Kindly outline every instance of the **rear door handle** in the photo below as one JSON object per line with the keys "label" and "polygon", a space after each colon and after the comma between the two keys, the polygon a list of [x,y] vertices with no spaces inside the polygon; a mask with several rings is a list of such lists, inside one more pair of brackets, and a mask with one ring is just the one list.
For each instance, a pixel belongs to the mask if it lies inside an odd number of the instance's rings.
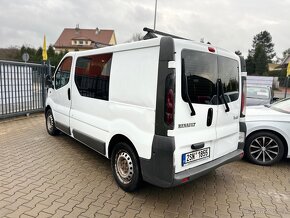
{"label": "rear door handle", "polygon": [[202,143],[192,144],[191,147],[193,150],[198,149],[200,149],[204,147],[205,145],[203,142]]}
{"label": "rear door handle", "polygon": [[209,108],[208,110],[207,119],[207,126],[211,126],[212,125],[213,115],[213,108]]}
{"label": "rear door handle", "polygon": [[70,88],[69,87],[67,93],[68,91],[68,100],[71,100]]}

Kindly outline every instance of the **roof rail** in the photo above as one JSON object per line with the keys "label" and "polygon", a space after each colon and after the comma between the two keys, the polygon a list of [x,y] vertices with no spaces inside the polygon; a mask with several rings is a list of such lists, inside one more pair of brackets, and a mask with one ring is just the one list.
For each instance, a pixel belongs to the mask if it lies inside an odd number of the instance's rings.
{"label": "roof rail", "polygon": [[145,40],[155,38],[157,38],[156,33],[157,35],[168,36],[174,38],[187,40],[191,40],[186,38],[185,38],[174,35],[159,31],[155,30],[145,27],[144,26],[143,31],[147,32],[147,34],[142,38]]}

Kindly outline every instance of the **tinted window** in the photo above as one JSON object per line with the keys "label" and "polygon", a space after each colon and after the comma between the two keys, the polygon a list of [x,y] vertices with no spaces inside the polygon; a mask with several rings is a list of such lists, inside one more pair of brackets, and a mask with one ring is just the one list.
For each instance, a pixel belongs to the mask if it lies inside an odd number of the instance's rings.
{"label": "tinted window", "polygon": [[216,95],[216,84],[218,72],[217,71],[217,56],[213,54],[206,53],[188,50],[183,50],[182,53],[182,85],[182,97],[184,101],[187,101],[185,95],[186,97],[186,81],[188,88],[188,94],[190,99],[192,103],[207,104],[216,104],[216,102],[213,102],[213,99]]}
{"label": "tinted window", "polygon": [[101,55],[97,55],[82,57],[78,58],[76,63],[75,76],[75,82],[80,94],[86,97],[108,100],[109,92],[109,85],[110,71],[112,58],[112,54],[103,54]]}
{"label": "tinted window", "polygon": [[55,88],[58,89],[64,86],[69,82],[71,67],[72,61],[72,57],[68,57],[63,60],[63,61],[60,65],[55,75]]}
{"label": "tinted window", "polygon": [[238,61],[228,58],[220,56],[219,55],[218,60],[219,77],[221,80],[224,91],[225,96],[229,96],[231,102],[232,101],[236,101],[239,97],[239,81],[238,77],[239,73],[239,68]]}

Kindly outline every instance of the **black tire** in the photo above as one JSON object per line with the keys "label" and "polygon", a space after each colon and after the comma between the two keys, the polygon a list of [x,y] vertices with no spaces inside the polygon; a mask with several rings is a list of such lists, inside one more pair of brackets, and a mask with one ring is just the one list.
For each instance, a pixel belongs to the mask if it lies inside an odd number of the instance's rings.
{"label": "black tire", "polygon": [[128,192],[132,192],[136,190],[137,190],[140,185],[141,181],[141,173],[139,163],[138,156],[132,148],[127,144],[123,142],[115,145],[112,152],[111,159],[111,166],[113,174],[114,177],[116,182],[124,191]]}
{"label": "black tire", "polygon": [[284,152],[284,148],[282,140],[276,135],[273,133],[265,131],[255,133],[249,137],[246,138],[245,151],[245,155],[247,159],[251,162],[255,164],[266,166],[272,165],[278,162],[283,158]]}
{"label": "black tire", "polygon": [[55,127],[55,123],[53,115],[51,109],[47,110],[47,111],[45,115],[46,121],[46,127],[48,134],[53,135],[51,136],[55,136],[59,134],[61,132]]}

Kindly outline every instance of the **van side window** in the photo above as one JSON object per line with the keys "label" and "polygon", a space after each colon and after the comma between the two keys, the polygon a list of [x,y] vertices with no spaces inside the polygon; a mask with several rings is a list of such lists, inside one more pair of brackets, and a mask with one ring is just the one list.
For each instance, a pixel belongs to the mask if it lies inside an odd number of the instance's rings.
{"label": "van side window", "polygon": [[[229,97],[229,102],[236,101],[239,97],[239,76],[238,78],[239,72],[239,68],[238,61],[225,57],[219,56],[218,59],[218,64],[219,76],[222,82],[222,83],[224,90],[225,96]],[[222,101],[218,103],[222,104]]]}
{"label": "van side window", "polygon": [[[210,104],[212,105],[217,103],[212,99],[216,99],[216,83],[218,74],[217,63],[217,56],[213,54],[189,50],[183,50],[181,55],[184,61],[184,65],[182,71],[182,97],[184,101],[187,101],[186,95],[186,90],[192,103],[206,104]],[[187,79],[187,85],[188,90],[187,91],[185,83]]]}
{"label": "van side window", "polygon": [[75,73],[75,82],[80,95],[87,97],[105,100],[108,100],[109,92],[109,82],[111,66],[112,58],[112,53],[107,54],[95,55],[81,57],[77,58]]}
{"label": "van side window", "polygon": [[64,59],[57,70],[55,74],[55,88],[58,89],[64,86],[68,83],[70,78],[70,74],[72,62],[72,57],[68,57]]}

